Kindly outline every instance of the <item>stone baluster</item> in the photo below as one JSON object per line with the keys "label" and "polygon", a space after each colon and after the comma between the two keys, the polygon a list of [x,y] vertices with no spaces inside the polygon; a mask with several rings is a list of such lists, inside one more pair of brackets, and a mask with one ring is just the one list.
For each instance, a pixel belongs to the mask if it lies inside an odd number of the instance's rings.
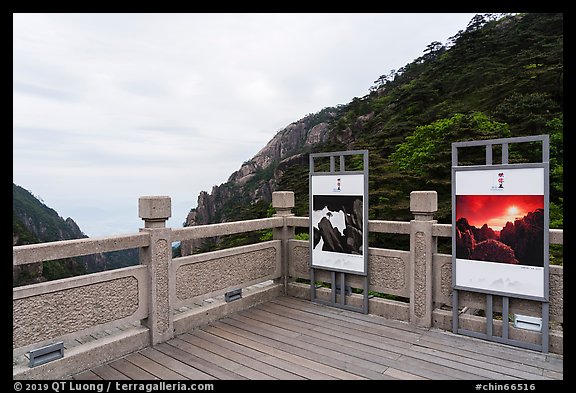
{"label": "stone baluster", "polygon": [[144,220],[144,228],[140,228],[140,232],[147,232],[150,236],[150,246],[140,248],[140,264],[148,266],[148,317],[144,322],[150,332],[150,341],[152,345],[174,338],[174,333],[172,313],[173,285],[169,282],[170,278],[169,270],[172,258],[171,235],[171,229],[166,227],[166,222],[171,215],[171,199],[167,196],[144,196],[139,198],[139,217]]}
{"label": "stone baluster", "polygon": [[437,250],[437,245],[436,238],[432,236],[432,226],[437,222],[433,218],[434,214],[437,210],[437,195],[436,191],[413,191],[410,195],[410,209],[414,216],[414,220],[410,220],[410,270],[411,274],[410,311],[410,323],[422,327],[430,327],[432,324],[433,299],[432,276],[432,256]]}
{"label": "stone baluster", "polygon": [[[279,281],[284,284],[284,292],[286,294],[289,274],[288,270],[289,264],[289,254],[288,241],[294,238],[295,232],[294,227],[288,227],[285,222],[284,227],[274,228],[273,231],[273,239],[282,241],[281,251],[282,265],[282,276]],[[294,207],[294,192],[290,191],[275,191],[272,196],[272,207],[276,210],[275,217],[284,217],[293,216],[292,210]]]}

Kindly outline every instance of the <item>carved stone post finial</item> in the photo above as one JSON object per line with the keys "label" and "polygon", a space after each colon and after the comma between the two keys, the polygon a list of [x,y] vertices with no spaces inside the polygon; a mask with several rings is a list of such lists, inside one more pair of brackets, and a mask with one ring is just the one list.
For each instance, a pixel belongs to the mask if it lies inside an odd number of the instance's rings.
{"label": "carved stone post finial", "polygon": [[144,196],[139,198],[138,205],[139,217],[143,219],[145,223],[145,228],[164,228],[166,222],[171,216],[171,198],[168,196]]}
{"label": "carved stone post finial", "polygon": [[295,207],[294,196],[294,192],[290,191],[277,191],[272,193],[272,205],[276,212],[275,216],[289,216],[294,215],[291,210]]}

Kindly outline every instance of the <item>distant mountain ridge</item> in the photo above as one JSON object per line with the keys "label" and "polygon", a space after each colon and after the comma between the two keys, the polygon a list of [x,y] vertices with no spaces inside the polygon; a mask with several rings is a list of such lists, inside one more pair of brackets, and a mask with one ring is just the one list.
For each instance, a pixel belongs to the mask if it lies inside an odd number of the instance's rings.
{"label": "distant mountain ridge", "polygon": [[[547,134],[551,136],[551,183],[550,206],[552,227],[562,227],[563,155],[563,14],[529,14],[511,15],[478,14],[471,20],[465,31],[457,32],[446,45],[436,41],[427,46],[423,55],[404,67],[379,77],[366,96],[353,98],[349,104],[326,108],[292,123],[278,132],[251,160],[247,161],[222,184],[199,194],[197,206],[187,215],[184,226],[189,226],[264,217],[270,213],[271,193],[278,189],[295,191],[295,214],[308,216],[308,170],[310,152],[369,149],[369,215],[371,219],[402,220],[410,219],[409,196],[412,190],[435,190],[438,194],[438,211],[436,218],[441,222],[449,222],[451,216],[450,197],[450,147],[452,142],[468,140]],[[212,242],[189,241],[181,243],[183,256],[201,249],[208,250],[217,246],[217,239]],[[534,148],[521,147],[510,152],[510,162],[521,162],[538,156]],[[483,160],[483,155],[477,153],[469,158]]]}
{"label": "distant mountain ridge", "polygon": [[13,183],[13,219],[15,224],[13,228],[13,244],[16,245],[84,238],[88,237],[81,230],[71,217],[63,219],[56,211],[47,206],[31,193],[27,190]]}
{"label": "distant mountain ridge", "polygon": [[[27,190],[13,183],[13,246],[67,240],[87,238],[73,219],[69,217],[64,219],[53,209],[45,205],[42,201]],[[137,261],[137,251],[131,250],[110,253],[102,253],[56,261],[49,261],[45,263],[37,263],[13,268],[13,285],[24,285],[54,279],[61,278],[105,270],[116,267],[132,265]]]}

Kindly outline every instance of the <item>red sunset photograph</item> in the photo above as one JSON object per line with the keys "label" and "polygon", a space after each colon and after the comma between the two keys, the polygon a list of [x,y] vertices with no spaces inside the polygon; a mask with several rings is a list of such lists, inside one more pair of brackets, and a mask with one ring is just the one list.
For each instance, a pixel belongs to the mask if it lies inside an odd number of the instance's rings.
{"label": "red sunset photograph", "polygon": [[468,259],[493,262],[535,266],[543,266],[544,248],[544,195],[456,195],[456,257],[462,259]]}

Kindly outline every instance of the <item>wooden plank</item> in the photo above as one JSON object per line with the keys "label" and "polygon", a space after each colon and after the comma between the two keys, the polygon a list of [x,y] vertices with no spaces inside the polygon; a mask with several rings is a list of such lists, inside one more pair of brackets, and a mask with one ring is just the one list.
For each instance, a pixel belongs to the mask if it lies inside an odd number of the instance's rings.
{"label": "wooden plank", "polygon": [[130,380],[130,378],[124,374],[114,368],[110,367],[107,363],[106,365],[101,365],[91,370],[99,376],[104,380]]}
{"label": "wooden plank", "polygon": [[88,370],[81,373],[74,375],[72,379],[77,380],[102,380],[102,378],[90,370]]}
{"label": "wooden plank", "polygon": [[392,335],[396,333],[406,335],[412,334],[416,341],[422,334],[423,330],[410,325],[404,322],[400,321],[389,320],[375,315],[367,315],[355,312],[333,308],[328,306],[316,304],[310,302],[299,307],[301,302],[307,302],[290,299],[287,300],[283,297],[274,299],[270,302],[262,305],[263,307],[267,307],[269,303],[276,304],[293,310],[294,312],[315,315],[322,318],[329,318],[331,323],[346,326],[352,326],[356,329],[365,331],[387,329]]}
{"label": "wooden plank", "polygon": [[285,377],[287,379],[311,379],[306,376],[307,373],[305,368],[286,361],[282,359],[266,354],[266,352],[262,352],[254,349],[248,346],[242,345],[232,340],[228,340],[203,329],[202,331],[196,331],[195,334],[199,334],[207,340],[228,348],[232,350],[250,357],[256,359],[265,364],[277,367],[288,372]]}
{"label": "wooden plank", "polygon": [[[424,370],[424,374],[430,378],[439,379],[447,379],[454,378],[449,375],[443,375],[437,372],[433,372]],[[330,362],[335,363],[341,367],[341,360],[337,360],[340,358],[341,354],[337,354],[337,356],[330,357]],[[401,366],[406,368],[403,371],[411,374],[412,368],[408,368],[404,365]],[[238,327],[245,327],[250,324],[246,320],[244,324],[239,324]],[[262,340],[262,332],[258,332],[260,336],[256,335],[258,340]],[[368,358],[371,359],[367,362],[370,363],[375,360],[372,358]],[[318,351],[317,349],[312,349],[316,354]],[[305,348],[310,349],[310,346],[305,345]],[[377,376],[371,376],[374,378],[381,378],[380,376],[376,377]],[[253,332],[254,332],[254,329],[249,329]],[[332,343],[329,347],[333,347]],[[312,356],[309,353],[308,356]],[[302,344],[300,342],[300,347]],[[237,332],[239,331],[234,331]],[[279,344],[274,344],[277,345]],[[399,362],[394,362],[397,363]],[[388,376],[390,375],[385,375]]]}
{"label": "wooden plank", "polygon": [[78,380],[97,379],[117,380],[124,379],[231,379],[312,379],[317,380],[340,379],[441,379],[506,380],[563,379],[563,356],[539,352],[433,329],[422,329],[402,322],[314,303],[306,300],[288,297],[280,297],[236,313],[165,342],[71,377]]}
{"label": "wooden plank", "polygon": [[[396,348],[392,358],[390,352],[379,348],[380,346],[377,342],[373,342],[372,346],[356,343],[350,338],[353,336],[346,337],[346,332],[344,331],[342,336],[338,336],[335,340],[332,340],[330,335],[334,333],[327,330],[327,335],[317,335],[312,331],[303,332],[300,341],[307,342],[315,346],[331,349],[336,345],[340,347],[346,347],[346,354],[355,356],[359,359],[364,360],[387,367],[395,367],[407,373],[416,374],[421,377],[429,379],[453,379],[455,372],[448,368],[432,364],[428,364],[416,361],[402,364],[398,364],[396,359],[410,352],[409,348]],[[251,310],[250,313],[242,313],[247,318],[258,311]],[[465,372],[461,377],[469,379],[473,376]],[[286,322],[285,327],[290,326]],[[416,357],[422,356],[416,353]],[[414,364],[418,367],[416,370]],[[455,373],[460,375],[460,372]]]}
{"label": "wooden plank", "polygon": [[187,352],[215,365],[219,365],[226,369],[249,379],[269,380],[273,378],[268,375],[243,365],[230,360],[225,357],[206,350],[196,345],[178,338],[175,338],[169,341],[171,344],[178,343],[180,349],[182,349]]}
{"label": "wooden plank", "polygon": [[[397,356],[410,356],[415,359],[400,366],[401,370],[407,372],[428,378],[434,378],[449,379],[454,378],[455,375],[465,379],[471,379],[477,377],[467,369],[455,369],[441,365],[421,361],[424,356],[418,353],[413,352],[408,349],[396,349]],[[362,352],[357,352],[356,349],[351,349],[348,353],[352,354],[362,359],[370,360],[391,367],[398,367],[398,362],[388,361],[380,357],[374,357]],[[316,345],[324,346],[323,342],[309,339],[306,335],[311,334],[307,331],[305,336],[302,336],[301,340]],[[256,313],[256,310],[251,309],[241,314],[248,316]],[[378,355],[377,350],[367,351],[373,355]],[[324,339],[328,340],[328,334]],[[313,319],[313,315],[308,317]],[[411,367],[406,367],[409,363]],[[292,316],[291,312],[288,316]],[[363,350],[367,350],[364,346]]]}
{"label": "wooden plank", "polygon": [[[427,379],[455,379],[455,374],[463,378],[468,379],[472,377],[470,374],[461,374],[460,372],[447,369],[444,365],[440,366],[434,364],[422,363],[417,364],[418,367],[413,367],[414,362],[401,362],[402,355],[395,359],[378,356],[375,350],[367,351],[348,347],[345,352],[359,360],[370,362],[384,366],[386,371],[391,367],[407,373],[414,374]],[[303,335],[300,340],[314,346],[323,347],[329,349],[335,344],[328,345],[325,340],[313,338],[307,335]],[[389,375],[384,371],[384,375]],[[409,353],[409,351],[404,352]]]}
{"label": "wooden plank", "polygon": [[[522,375],[530,380],[531,376],[523,371],[515,374],[510,372],[507,368],[514,368],[515,363],[506,362],[504,367],[492,367],[493,363],[494,362],[486,363],[484,368],[488,370],[487,372],[479,371],[480,375],[489,376],[491,375],[495,378],[514,378]],[[439,346],[438,345],[436,355],[440,359],[450,359],[450,355],[445,353],[447,348],[450,352],[450,346]],[[423,352],[422,346],[418,345],[413,347],[413,350],[406,352],[404,356],[410,356],[427,360],[419,355],[414,354],[414,351]],[[464,365],[459,369],[464,370],[472,371],[473,369]],[[472,363],[478,366],[482,364],[481,362],[474,362]],[[461,357],[459,360],[465,363],[465,358]],[[518,369],[522,369],[523,365],[517,365]],[[432,340],[429,344],[436,344]],[[502,373],[499,375],[492,372]]]}
{"label": "wooden plank", "polygon": [[542,367],[545,370],[547,370],[555,372],[563,373],[563,357],[562,355],[552,354],[548,354],[545,363],[541,365],[542,364],[538,363],[538,366]]}
{"label": "wooden plank", "polygon": [[[510,379],[512,380],[520,378],[487,369],[482,367],[482,362],[476,362],[474,366],[461,361],[464,357],[458,357],[436,350],[419,347],[418,350],[422,351],[424,356],[419,357],[420,360],[431,362],[440,362],[443,366],[451,368],[454,370],[464,371],[477,376],[477,378],[498,379]],[[542,379],[541,377],[535,379]]]}
{"label": "wooden plank", "polygon": [[517,361],[525,361],[529,363],[538,361],[542,362],[546,362],[546,356],[543,354],[500,343],[492,342],[491,341],[442,331],[430,331],[423,334],[422,340],[425,342],[430,341],[444,344],[449,346],[468,350],[477,353],[497,357],[508,360]]}
{"label": "wooden plank", "polygon": [[424,334],[422,338],[422,342],[428,342],[441,343],[450,347],[464,349],[475,353],[489,356],[521,364],[530,365],[545,369],[559,372],[563,372],[563,361],[553,356],[548,355],[530,350],[479,339],[462,335],[458,335],[448,332],[443,332],[429,331]]}
{"label": "wooden plank", "polygon": [[522,348],[482,339],[454,333],[450,331],[431,330],[423,335],[423,339],[432,341],[443,342],[454,347],[465,348],[471,350],[475,350],[479,353],[502,357],[509,359],[522,359],[531,362],[535,361],[546,362],[546,354],[527,349]]}
{"label": "wooden plank", "polygon": [[403,371],[391,367],[386,370],[384,374],[389,375],[398,379],[403,380],[427,380],[428,378],[421,377],[421,376]]}
{"label": "wooden plank", "polygon": [[341,314],[344,310],[336,308],[330,308],[331,312],[330,313],[324,312],[323,308],[328,308],[328,307],[316,304],[308,300],[301,299],[290,297],[285,296],[281,296],[273,299],[265,303],[260,304],[255,307],[263,306],[261,307],[275,305],[298,311],[304,311],[308,313],[312,313],[316,314],[319,319],[323,319],[325,321],[329,321],[333,319],[333,315],[332,314],[336,315]]}
{"label": "wooden plank", "polygon": [[278,368],[262,362],[254,358],[239,352],[234,351],[227,347],[206,339],[202,336],[208,335],[207,333],[200,331],[194,331],[194,334],[184,334],[178,337],[194,345],[242,365],[267,375],[274,379],[303,379],[303,378]]}
{"label": "wooden plank", "polygon": [[184,363],[152,347],[149,347],[139,352],[144,356],[158,363],[162,364],[188,379],[193,380],[214,380],[216,378]]}
{"label": "wooden plank", "polygon": [[[296,321],[278,315],[273,318],[266,317],[266,313],[260,310],[254,310],[247,316],[256,319],[262,322],[266,322],[274,326],[282,325],[287,328],[297,329],[309,336],[325,340],[337,345],[354,349],[361,349],[374,355],[391,359],[397,359],[410,345],[408,344],[404,347],[394,347],[394,341],[381,336],[371,335],[364,335],[336,326],[329,328],[315,325],[311,320],[307,326],[304,322]],[[391,350],[392,346],[395,350]]]}
{"label": "wooden plank", "polygon": [[156,345],[155,349],[182,362],[207,374],[212,376],[217,379],[224,380],[248,379],[238,374],[214,364],[207,362],[203,359],[191,354],[180,348],[178,342],[174,340],[170,340],[170,341]]}
{"label": "wooden plank", "polygon": [[320,355],[316,353],[312,353],[308,350],[303,350],[295,346],[286,345],[264,336],[242,328],[241,324],[236,325],[236,321],[226,319],[218,321],[216,326],[231,333],[253,340],[261,345],[265,345],[278,351],[277,353],[286,352],[290,354],[295,355],[304,359],[309,363],[321,365],[313,369],[329,374],[339,379],[370,379],[343,367],[342,362],[336,361],[332,358]]}
{"label": "wooden plank", "polygon": [[[450,332],[428,331],[421,330],[422,334],[420,338],[419,342],[426,341],[428,345],[438,344],[440,339],[444,347],[443,352],[450,351],[457,348],[465,348],[481,356],[492,356],[500,361],[505,358],[508,362],[504,361],[504,365],[513,368],[520,370],[526,369],[526,366],[534,366],[535,361],[537,363],[536,367],[548,370],[557,370],[562,373],[563,368],[562,359],[554,356],[552,360],[547,359],[546,355],[524,349],[458,335],[455,335]],[[326,311],[320,314],[324,316],[329,313],[333,313],[341,318],[342,315],[350,312],[346,310],[340,310],[336,311],[332,308],[320,305],[315,305],[311,303],[311,305],[305,305],[306,310],[312,310],[315,314],[314,305]],[[290,305],[297,307],[299,302],[306,303],[306,301],[284,297],[280,297],[269,303],[263,304],[267,309],[271,303],[286,305]],[[359,319],[369,318],[375,322],[379,322],[383,318],[368,315],[358,314]]]}
{"label": "wooden plank", "polygon": [[[541,368],[495,357],[473,352],[431,341],[428,341],[413,350],[424,352],[432,353],[439,358],[444,358],[448,356],[455,355],[454,359],[457,359],[462,362],[495,371],[500,372],[521,378],[532,379],[534,375],[539,376],[543,376],[543,371]],[[442,352],[429,352],[437,350]]]}
{"label": "wooden plank", "polygon": [[278,314],[271,314],[266,311],[254,309],[248,315],[263,322],[267,322],[276,326],[280,325],[297,329],[306,329],[306,334],[319,338],[323,338],[336,344],[356,348],[361,347],[370,352],[372,347],[377,350],[374,354],[392,359],[396,359],[409,348],[413,345],[408,342],[404,342],[398,339],[393,339],[373,333],[366,333],[359,331],[355,331],[341,326],[335,325],[318,325],[313,317],[295,320],[291,319],[292,315],[286,313],[282,316]]}
{"label": "wooden plank", "polygon": [[322,304],[313,303],[308,300],[285,296],[274,298],[268,303],[272,303],[294,308],[295,310],[307,312],[332,319],[347,321],[352,322],[359,325],[385,327],[389,328],[393,331],[398,330],[406,332],[410,332],[418,335],[422,334],[423,330],[404,321],[390,319],[372,314],[366,314],[332,307]]}
{"label": "wooden plank", "polygon": [[563,380],[563,373],[559,373],[554,371],[544,370],[543,375],[551,379],[559,380]]}
{"label": "wooden plank", "polygon": [[122,358],[112,362],[109,365],[127,376],[133,380],[158,380],[157,377],[147,372],[140,368],[123,358]]}
{"label": "wooden plank", "polygon": [[366,379],[350,373],[344,372],[340,370],[308,359],[304,357],[298,356],[288,352],[280,350],[252,339],[245,337],[247,334],[239,335],[231,329],[225,325],[211,325],[206,328],[210,333],[235,342],[262,352],[274,357],[295,365],[300,365],[305,369],[299,373],[310,379]]}
{"label": "wooden plank", "polygon": [[233,315],[222,321],[237,328],[248,330],[255,335],[268,338],[276,341],[269,344],[283,350],[292,351],[298,350],[297,354],[313,360],[318,361],[343,370],[352,372],[370,379],[388,379],[383,373],[387,367],[375,363],[347,355],[345,351],[340,351],[333,349],[334,345],[328,345],[329,348],[319,346],[314,348],[299,338],[296,339],[283,336],[272,328],[261,323],[255,323],[248,318],[238,315]]}
{"label": "wooden plank", "polygon": [[[492,363],[484,363],[480,361],[471,360],[463,356],[456,359],[463,366],[454,368],[469,372],[476,370],[474,374],[496,379],[522,377],[530,380],[534,374],[536,379],[542,379],[542,374],[537,372],[537,368],[533,370],[532,374],[522,371],[518,371],[514,373],[510,363],[503,367],[494,366]],[[348,347],[353,351],[357,349],[370,353],[376,356],[380,359],[384,356],[396,359],[403,354],[417,358],[428,360],[428,358],[399,348],[393,353],[377,350],[379,349],[368,346],[371,345],[378,347],[378,343],[371,341],[365,341],[368,345],[362,345],[353,335],[344,333],[341,336],[331,339],[331,334],[335,334],[335,327],[331,329],[322,329],[327,334],[319,335],[315,335],[314,331],[308,330],[305,334],[324,339]],[[306,328],[303,324],[292,325],[291,321],[287,316],[291,317],[295,314],[289,311],[285,313],[286,317],[280,315],[272,314],[274,317],[266,316],[266,311],[255,309],[250,309],[248,313],[243,314],[274,325],[281,324],[285,327],[292,326],[297,326],[300,328]],[[444,353],[439,349],[434,355],[441,359],[451,360],[453,355]],[[430,349],[414,346],[413,349],[420,352],[429,353]],[[307,321],[312,327],[314,323],[314,320],[311,316]],[[474,365],[474,368],[467,367],[466,364]],[[446,366],[446,362],[442,363]],[[310,327],[315,330],[316,328]]]}
{"label": "wooden plank", "polygon": [[134,353],[125,357],[126,360],[141,368],[147,372],[155,376],[160,379],[165,380],[183,380],[187,378],[170,369],[146,357],[139,353]]}
{"label": "wooden plank", "polygon": [[[277,329],[275,329],[275,332],[280,335],[284,337],[293,338],[297,338],[302,334],[298,331],[288,329],[284,328],[281,326],[277,326]],[[249,310],[245,310],[243,311],[230,316],[230,317],[234,317],[237,316],[242,317],[248,315],[252,315],[252,314],[254,310],[250,309]],[[264,321],[266,323],[273,320],[273,316],[270,317]]]}

